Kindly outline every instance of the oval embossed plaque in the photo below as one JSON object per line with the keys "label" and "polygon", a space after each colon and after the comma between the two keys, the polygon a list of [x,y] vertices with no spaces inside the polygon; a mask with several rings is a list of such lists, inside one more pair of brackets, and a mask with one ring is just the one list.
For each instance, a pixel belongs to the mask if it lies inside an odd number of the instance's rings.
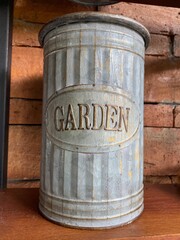
{"label": "oval embossed plaque", "polygon": [[58,92],[51,97],[47,105],[46,114],[46,120],[47,132],[51,140],[58,146],[64,149],[74,151],[89,153],[112,151],[122,148],[130,144],[134,139],[138,130],[140,120],[138,107],[124,90],[102,85],[97,86],[87,85],[81,85],[66,88]]}

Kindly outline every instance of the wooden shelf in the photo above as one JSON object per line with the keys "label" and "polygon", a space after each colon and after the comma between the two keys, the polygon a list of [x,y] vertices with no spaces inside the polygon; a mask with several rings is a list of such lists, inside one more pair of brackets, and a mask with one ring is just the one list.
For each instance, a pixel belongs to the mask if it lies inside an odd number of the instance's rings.
{"label": "wooden shelf", "polygon": [[38,239],[59,240],[81,240],[79,239],[88,240],[116,240],[125,239],[129,240],[136,239],[152,239],[165,240],[174,239],[172,240],[180,239],[180,186],[168,185],[145,185],[145,209],[142,215],[137,220],[130,224],[125,226],[107,230],[78,230],[62,227],[48,221],[41,216],[38,211],[38,189],[9,189],[0,192],[0,240],[34,240]]}

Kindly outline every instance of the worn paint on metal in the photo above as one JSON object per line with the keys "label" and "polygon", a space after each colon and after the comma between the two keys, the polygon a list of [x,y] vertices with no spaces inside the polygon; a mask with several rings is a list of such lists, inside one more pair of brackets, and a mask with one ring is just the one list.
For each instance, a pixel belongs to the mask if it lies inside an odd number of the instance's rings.
{"label": "worn paint on metal", "polygon": [[86,228],[107,228],[122,225],[130,222],[140,215],[143,209],[143,104],[144,82],[144,52],[148,42],[148,32],[139,24],[129,19],[120,16],[96,13],[78,13],[65,16],[46,26],[40,33],[40,41],[44,46],[44,79],[43,142],[41,168],[40,202],[39,207],[41,211],[48,219],[67,226]]}

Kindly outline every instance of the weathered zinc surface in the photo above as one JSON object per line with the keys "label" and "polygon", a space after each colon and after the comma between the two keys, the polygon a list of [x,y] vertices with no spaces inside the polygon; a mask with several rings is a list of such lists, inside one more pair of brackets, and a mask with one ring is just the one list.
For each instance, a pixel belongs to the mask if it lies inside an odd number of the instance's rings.
{"label": "weathered zinc surface", "polygon": [[44,104],[43,127],[43,144],[41,168],[40,207],[41,212],[48,218],[58,223],[75,227],[94,228],[101,228],[117,226],[130,222],[136,218],[143,210],[143,106],[144,72],[144,49],[148,42],[148,32],[139,24],[129,19],[114,15],[94,13],[77,13],[68,15],[48,24],[40,33],[40,40],[44,48]]}

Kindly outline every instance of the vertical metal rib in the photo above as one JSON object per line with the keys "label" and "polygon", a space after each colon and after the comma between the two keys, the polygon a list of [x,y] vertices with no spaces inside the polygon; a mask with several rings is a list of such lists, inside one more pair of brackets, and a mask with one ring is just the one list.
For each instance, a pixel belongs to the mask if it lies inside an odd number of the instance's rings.
{"label": "vertical metal rib", "polygon": [[110,49],[110,77],[109,81],[110,79],[110,84],[108,85],[113,85],[117,87],[122,87],[122,84],[121,79],[122,81],[121,72],[122,66],[121,61],[122,55],[120,51],[116,49]]}
{"label": "vertical metal rib", "polygon": [[46,141],[46,150],[47,148],[45,159],[44,176],[44,181],[45,183],[44,188],[45,192],[49,193],[50,195],[51,191],[51,163],[53,151],[52,152],[53,148],[53,144],[52,143],[48,138],[47,136]]}
{"label": "vertical metal rib", "polygon": [[101,176],[102,168],[101,170],[102,163],[103,159],[102,161],[102,155],[104,154],[95,154],[94,156],[93,173],[93,199],[96,200],[100,200],[102,199],[101,192],[102,181]]}
{"label": "vertical metal rib", "polygon": [[123,66],[127,66],[124,69],[124,75],[123,88],[126,92],[127,91],[131,93],[133,88],[133,69],[132,71],[133,65],[133,55],[128,52],[125,52],[124,55],[124,61]]}
{"label": "vertical metal rib", "polygon": [[57,91],[65,87],[66,81],[66,62],[67,54],[66,49],[63,49],[59,51],[56,54],[56,77],[55,75],[56,83],[56,91]]}
{"label": "vertical metal rib", "polygon": [[86,163],[86,199],[93,199],[93,166],[94,162],[93,155],[88,154],[87,156]]}
{"label": "vertical metal rib", "polygon": [[98,47],[96,50],[95,55],[96,53],[96,69],[95,82],[99,84],[110,85],[110,49],[108,48]]}
{"label": "vertical metal rib", "polygon": [[[129,148],[127,147],[123,149],[122,154],[122,186],[123,186],[121,190],[121,197],[129,195],[128,194],[128,166],[129,152]],[[124,187],[125,186],[127,187]]]}
{"label": "vertical metal rib", "polygon": [[71,169],[68,170],[71,172],[71,198],[77,198],[78,181],[78,170],[79,172],[78,163],[78,154],[77,152],[73,152],[72,155],[71,165]]}
{"label": "vertical metal rib", "polygon": [[48,98],[49,98],[54,94],[55,90],[55,74],[54,76],[56,65],[56,55],[54,54],[50,54],[52,55],[48,55],[46,60],[48,61]]}
{"label": "vertical metal rib", "polygon": [[110,78],[110,48],[102,48],[98,49],[101,50],[101,71],[100,69],[101,75],[100,84],[109,85],[111,85]]}
{"label": "vertical metal rib", "polygon": [[60,165],[62,160],[61,157],[61,151],[63,151],[54,145],[54,151],[52,160],[51,165],[52,166],[51,169],[51,176],[52,180],[51,187],[52,191],[51,191],[53,195],[57,195],[58,197],[59,193],[59,186],[61,181],[60,176]]}
{"label": "vertical metal rib", "polygon": [[73,153],[69,151],[65,151],[64,162],[64,177],[63,190],[63,194],[65,198],[71,198],[71,182],[72,174],[71,176],[72,162],[72,155]]}
{"label": "vertical metal rib", "polygon": [[108,188],[107,190],[108,186],[108,153],[104,153],[102,156],[102,162],[101,177],[102,184],[101,185],[101,192],[102,200],[108,199],[108,190],[107,192]]}
{"label": "vertical metal rib", "polygon": [[134,56],[133,69],[133,74],[134,78],[133,85],[133,94],[136,100],[136,101],[138,104],[139,105],[140,88],[140,84],[143,84],[141,83],[140,72],[140,67],[139,69],[140,60],[139,56]]}
{"label": "vertical metal rib", "polygon": [[139,191],[137,190],[140,189],[141,186],[139,182],[140,176],[140,159],[141,161],[140,157],[141,159],[140,155],[141,157],[140,152],[140,141],[139,143],[140,138],[139,136],[137,140],[134,144],[134,157],[135,155],[134,164],[134,171],[135,177],[133,179],[135,183],[135,191]]}
{"label": "vertical metal rib", "polygon": [[82,200],[85,199],[86,199],[86,160],[88,155],[87,154],[79,153],[77,156],[78,160],[77,158],[78,170],[77,187],[77,198]]}
{"label": "vertical metal rib", "polygon": [[118,198],[120,197],[121,185],[120,187],[121,182],[122,164],[122,162],[121,151],[118,151],[114,152],[110,152],[109,155],[109,180],[108,184],[109,194],[109,198],[113,199]]}
{"label": "vertical metal rib", "polygon": [[79,70],[78,72],[79,66],[77,65],[79,65],[78,61],[79,57],[79,50],[77,48],[73,48],[69,47],[67,48],[66,69],[66,87],[68,86],[77,85],[77,84],[79,80]]}

